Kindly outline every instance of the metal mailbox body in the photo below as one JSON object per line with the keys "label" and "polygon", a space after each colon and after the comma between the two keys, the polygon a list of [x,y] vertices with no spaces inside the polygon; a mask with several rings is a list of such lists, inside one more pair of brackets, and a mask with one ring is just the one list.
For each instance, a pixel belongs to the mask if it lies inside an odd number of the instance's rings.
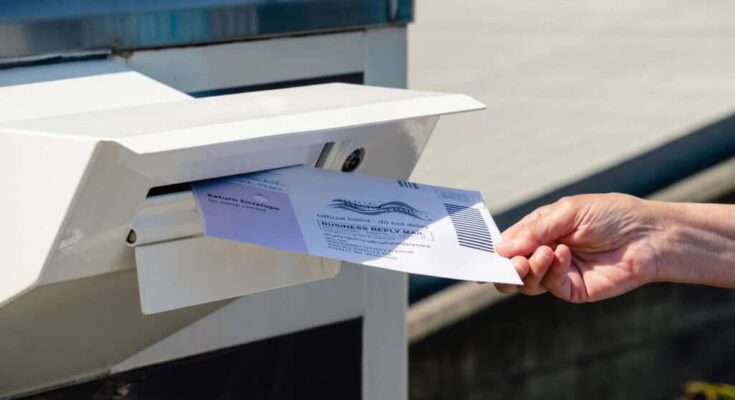
{"label": "metal mailbox body", "polygon": [[[94,87],[87,92],[70,92],[99,84],[99,103],[109,74],[121,74],[106,84],[118,85],[122,78],[139,94],[138,105],[125,104],[125,95],[105,106],[85,100],[62,113],[51,112],[26,118],[0,120],[0,181],[4,186],[0,202],[0,217],[7,227],[0,232],[3,248],[0,257],[0,326],[0,343],[5,347],[0,362],[0,394],[20,393],[160,362],[357,317],[365,318],[365,327],[396,334],[380,346],[377,332],[364,335],[364,361],[386,371],[365,372],[372,382],[397,382],[395,389],[363,390],[365,398],[379,398],[381,390],[404,391],[405,358],[403,341],[402,306],[391,293],[405,296],[405,276],[387,271],[367,271],[350,264],[341,268],[335,261],[283,253],[254,246],[200,237],[195,231],[190,236],[165,238],[134,248],[125,243],[132,226],[148,223],[148,232],[176,220],[177,213],[187,212],[186,195],[148,196],[154,188],[296,164],[338,169],[353,150],[362,148],[366,156],[356,172],[407,179],[440,115],[479,109],[484,106],[467,96],[339,84],[331,84],[193,99],[106,60],[97,66],[105,74],[91,74],[93,81],[50,80],[61,87],[44,89],[47,96],[95,98]],[[8,93],[37,93],[36,83],[7,88]],[[389,319],[367,309],[399,309],[382,311]],[[400,373],[402,380],[383,374]]]}

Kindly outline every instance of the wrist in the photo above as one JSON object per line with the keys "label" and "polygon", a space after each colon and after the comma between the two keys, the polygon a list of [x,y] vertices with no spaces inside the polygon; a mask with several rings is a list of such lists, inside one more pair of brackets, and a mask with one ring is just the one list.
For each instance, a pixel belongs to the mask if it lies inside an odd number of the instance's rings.
{"label": "wrist", "polygon": [[701,284],[732,287],[735,282],[735,226],[732,206],[705,204],[652,202],[656,210],[657,229],[653,240],[657,256],[657,267],[656,281]]}
{"label": "wrist", "polygon": [[683,280],[685,274],[683,268],[690,262],[686,259],[688,256],[686,248],[687,224],[684,222],[686,210],[678,203],[651,202],[656,209],[655,217],[656,223],[656,229],[652,240],[656,256],[656,281],[661,282],[679,282]]}

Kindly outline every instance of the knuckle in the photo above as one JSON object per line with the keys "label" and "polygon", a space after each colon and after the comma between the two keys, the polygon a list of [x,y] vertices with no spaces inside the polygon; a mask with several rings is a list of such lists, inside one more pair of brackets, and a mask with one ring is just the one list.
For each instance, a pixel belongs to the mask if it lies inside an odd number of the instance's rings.
{"label": "knuckle", "polygon": [[534,214],[539,217],[544,215],[548,213],[552,206],[551,204],[549,204],[541,206],[534,210]]}
{"label": "knuckle", "polygon": [[527,216],[522,219],[523,225],[528,225],[533,223],[544,216],[549,212],[553,205],[549,204],[538,207],[530,212]]}
{"label": "knuckle", "polygon": [[538,210],[538,216],[537,221],[545,220],[547,219],[555,213],[557,205],[555,203],[551,203],[541,207]]}
{"label": "knuckle", "polygon": [[576,197],[572,196],[563,196],[555,203],[562,212],[568,212],[574,210],[577,206],[578,202]]}
{"label": "knuckle", "polygon": [[529,241],[536,241],[539,237],[538,230],[535,223],[531,223],[521,228],[519,232],[518,231],[518,236],[524,240]]}
{"label": "knuckle", "polygon": [[545,272],[551,264],[553,260],[553,253],[549,247],[545,246],[541,246],[536,252],[529,261],[535,273],[539,274]]}

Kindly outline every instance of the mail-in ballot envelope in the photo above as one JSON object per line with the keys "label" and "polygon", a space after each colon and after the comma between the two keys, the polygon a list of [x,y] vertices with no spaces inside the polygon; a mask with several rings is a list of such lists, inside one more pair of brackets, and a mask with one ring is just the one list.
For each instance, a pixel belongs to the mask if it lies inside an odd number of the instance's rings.
{"label": "mail-in ballot envelope", "polygon": [[193,188],[205,235],[228,240],[237,241],[410,273],[464,280],[522,284],[511,262],[495,253],[495,245],[500,239],[500,234],[479,192],[446,188],[403,181],[299,166],[295,166],[196,183]]}

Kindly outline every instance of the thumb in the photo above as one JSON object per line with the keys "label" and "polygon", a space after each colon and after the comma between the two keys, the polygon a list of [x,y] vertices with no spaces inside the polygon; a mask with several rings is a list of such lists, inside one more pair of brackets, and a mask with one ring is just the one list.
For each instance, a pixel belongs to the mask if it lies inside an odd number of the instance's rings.
{"label": "thumb", "polygon": [[527,256],[533,253],[539,246],[554,242],[559,238],[567,235],[574,230],[577,211],[579,207],[578,202],[573,198],[563,198],[555,203],[536,209],[503,233],[503,240],[497,244],[497,251],[499,255],[509,258],[517,256]]}

